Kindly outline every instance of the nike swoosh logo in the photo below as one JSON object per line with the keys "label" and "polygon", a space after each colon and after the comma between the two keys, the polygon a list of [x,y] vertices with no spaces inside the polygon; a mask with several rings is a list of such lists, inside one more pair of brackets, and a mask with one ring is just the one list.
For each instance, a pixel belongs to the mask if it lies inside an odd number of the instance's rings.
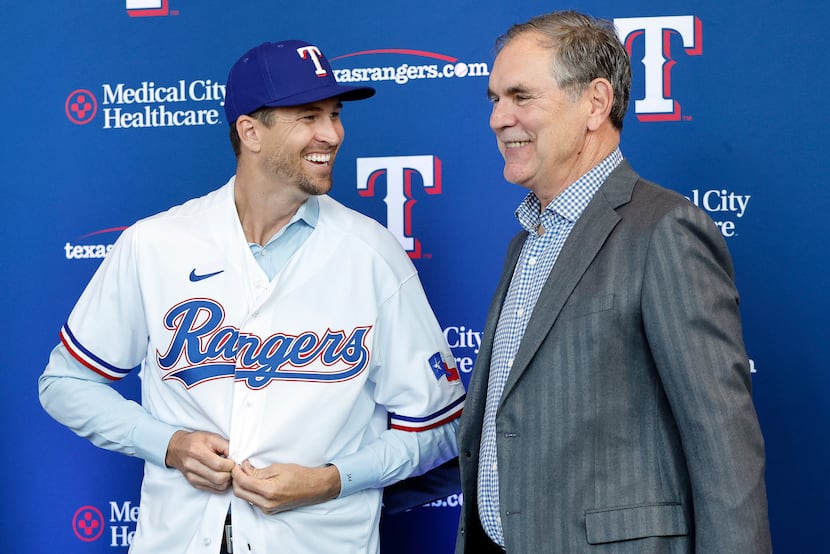
{"label": "nike swoosh logo", "polygon": [[215,272],[201,275],[197,274],[194,268],[189,275],[189,280],[192,282],[197,282],[217,275],[223,273],[224,270],[222,270]]}

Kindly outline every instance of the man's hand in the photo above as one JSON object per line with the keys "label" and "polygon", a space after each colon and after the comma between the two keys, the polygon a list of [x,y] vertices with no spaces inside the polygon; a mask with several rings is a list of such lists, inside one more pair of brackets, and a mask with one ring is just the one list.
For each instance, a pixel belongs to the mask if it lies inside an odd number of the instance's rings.
{"label": "man's hand", "polygon": [[217,434],[201,431],[190,432],[179,430],[174,433],[169,442],[165,462],[168,466],[178,468],[191,485],[198,489],[210,492],[222,492],[229,488],[231,481],[231,472],[236,464],[231,460],[227,458],[229,444],[228,440]]}
{"label": "man's hand", "polygon": [[294,509],[299,507],[317,504],[336,498],[340,491],[340,471],[334,466],[314,468],[291,464],[274,464],[260,469],[254,468],[247,460],[239,465],[232,470],[233,489],[236,496],[259,508],[266,514],[273,514]]}

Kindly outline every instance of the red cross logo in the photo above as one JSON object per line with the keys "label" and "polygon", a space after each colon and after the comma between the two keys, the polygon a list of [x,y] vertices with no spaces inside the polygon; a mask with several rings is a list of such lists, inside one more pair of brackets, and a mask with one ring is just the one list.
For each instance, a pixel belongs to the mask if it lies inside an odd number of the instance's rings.
{"label": "red cross logo", "polygon": [[90,91],[83,89],[79,89],[72,92],[68,97],[66,101],[65,108],[66,114],[70,121],[76,124],[81,125],[87,124],[93,119],[97,112],[98,106],[96,98]]}
{"label": "red cross logo", "polygon": [[104,528],[104,519],[100,510],[93,506],[88,505],[80,508],[75,512],[72,523],[75,534],[81,541],[90,542],[97,540],[102,535]]}

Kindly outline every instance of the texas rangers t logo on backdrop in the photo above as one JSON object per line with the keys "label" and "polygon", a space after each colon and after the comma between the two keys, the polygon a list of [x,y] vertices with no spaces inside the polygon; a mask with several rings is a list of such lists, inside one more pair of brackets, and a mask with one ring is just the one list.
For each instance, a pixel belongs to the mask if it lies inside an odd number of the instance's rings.
{"label": "texas rangers t logo on backdrop", "polygon": [[126,0],[126,10],[131,17],[153,17],[160,16],[177,15],[178,12],[171,14],[167,0]]}
{"label": "texas rangers t logo on backdrop", "polygon": [[419,156],[402,156],[357,158],[357,187],[359,196],[370,197],[375,196],[375,183],[379,176],[386,175],[386,194],[384,201],[387,207],[387,228],[398,240],[411,258],[421,258],[422,254],[420,241],[412,236],[412,209],[416,201],[412,194],[413,177],[417,174],[421,176],[424,189],[428,194],[441,194],[441,163],[439,157],[428,155]]}
{"label": "texas rangers t logo on backdrop", "polygon": [[677,62],[671,55],[670,44],[671,34],[676,33],[681,37],[684,50],[688,56],[702,55],[702,23],[696,16],[683,16],[622,18],[615,18],[614,22],[619,36],[630,56],[633,42],[641,36],[644,36],[644,56],[642,60],[645,70],[645,97],[634,102],[636,117],[641,121],[677,121],[681,119],[680,104],[671,97],[671,70]]}

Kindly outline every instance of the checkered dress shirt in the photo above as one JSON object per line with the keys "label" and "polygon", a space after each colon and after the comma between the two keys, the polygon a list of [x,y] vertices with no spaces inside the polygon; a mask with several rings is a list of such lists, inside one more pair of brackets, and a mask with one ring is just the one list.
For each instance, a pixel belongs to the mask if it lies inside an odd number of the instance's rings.
{"label": "checkered dress shirt", "polygon": [[[505,546],[500,514],[495,418],[505,384],[528,322],[543,286],[572,228],[596,192],[609,175],[624,159],[618,147],[610,155],[563,191],[542,212],[540,202],[531,191],[516,210],[516,217],[528,234],[513,274],[496,328],[488,385],[480,453],[477,496],[480,517],[484,530],[495,543]],[[540,225],[545,231],[540,235],[536,232]],[[523,491],[530,495],[534,491]]]}

